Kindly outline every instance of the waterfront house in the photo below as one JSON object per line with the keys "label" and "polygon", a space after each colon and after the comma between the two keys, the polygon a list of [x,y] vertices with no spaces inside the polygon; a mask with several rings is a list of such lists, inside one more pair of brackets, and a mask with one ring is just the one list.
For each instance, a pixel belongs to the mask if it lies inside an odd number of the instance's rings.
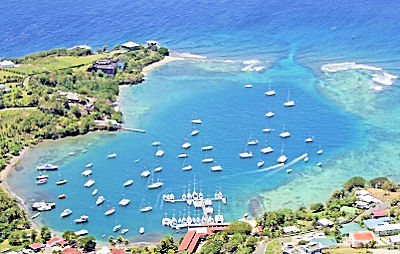
{"label": "waterfront house", "polygon": [[60,245],[63,246],[67,244],[68,243],[64,240],[58,237],[55,237],[46,242],[47,245],[52,247],[56,245]]}
{"label": "waterfront house", "polygon": [[90,66],[88,70],[96,72],[100,70],[101,71],[109,76],[113,76],[116,74],[117,70],[117,68],[123,69],[125,67],[125,63],[121,61],[117,60],[104,59],[100,59]]}
{"label": "waterfront house", "polygon": [[130,50],[140,50],[141,48],[140,44],[138,44],[132,41],[128,41],[130,42],[127,42],[121,45],[123,49],[124,48]]}
{"label": "waterfront house", "polygon": [[349,235],[349,243],[350,243],[352,247],[359,247],[361,243],[362,244],[364,245],[374,240],[375,240],[375,236],[373,232],[368,231],[366,232],[351,232]]}
{"label": "waterfront house", "polygon": [[388,238],[390,243],[395,245],[399,245],[400,243],[400,235],[392,235],[394,236],[389,236]]}
{"label": "waterfront house", "polygon": [[324,218],[323,218],[319,220],[318,219],[317,224],[324,228],[330,227],[334,225],[334,223],[328,219]]}
{"label": "waterfront house", "polygon": [[284,234],[298,233],[301,231],[295,226],[286,226],[288,227],[283,227],[282,230]]}
{"label": "waterfront house", "polygon": [[0,68],[11,68],[15,67],[15,65],[12,61],[4,60],[0,62]]}
{"label": "waterfront house", "polygon": [[399,233],[400,231],[400,224],[387,224],[389,223],[375,227],[375,229],[374,230],[376,234],[381,235],[386,235],[395,233]]}

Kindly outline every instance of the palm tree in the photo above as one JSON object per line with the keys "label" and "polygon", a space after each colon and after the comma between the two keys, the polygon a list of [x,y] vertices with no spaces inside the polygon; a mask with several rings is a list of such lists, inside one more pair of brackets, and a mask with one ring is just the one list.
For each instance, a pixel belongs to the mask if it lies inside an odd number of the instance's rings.
{"label": "palm tree", "polygon": [[110,236],[108,239],[108,241],[111,245],[112,246],[116,245],[115,244],[115,242],[113,236]]}
{"label": "palm tree", "polygon": [[118,236],[116,242],[117,240],[118,245],[122,244],[124,240],[122,236]]}
{"label": "palm tree", "polygon": [[129,241],[128,239],[124,239],[124,243],[127,248],[127,245],[128,247]]}

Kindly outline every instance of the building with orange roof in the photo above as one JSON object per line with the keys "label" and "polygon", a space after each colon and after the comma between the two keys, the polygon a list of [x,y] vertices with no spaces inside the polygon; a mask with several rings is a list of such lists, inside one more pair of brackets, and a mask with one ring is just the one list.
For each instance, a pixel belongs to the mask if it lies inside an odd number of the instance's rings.
{"label": "building with orange roof", "polygon": [[361,245],[359,244],[364,244],[364,245],[374,240],[375,240],[375,236],[373,232],[367,231],[363,232],[353,232],[349,233],[349,241],[352,247],[358,247]]}

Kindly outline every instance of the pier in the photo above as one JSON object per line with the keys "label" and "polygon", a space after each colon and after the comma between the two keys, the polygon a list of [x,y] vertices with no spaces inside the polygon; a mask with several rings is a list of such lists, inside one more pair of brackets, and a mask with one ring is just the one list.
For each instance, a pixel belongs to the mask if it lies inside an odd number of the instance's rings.
{"label": "pier", "polygon": [[[195,201],[199,201],[203,203],[204,203],[205,200],[217,201],[221,201],[225,204],[227,200],[226,196],[221,198],[212,198],[198,199],[196,200],[192,199],[188,199],[193,202]],[[185,202],[185,203],[189,200],[187,199],[176,199],[168,200],[170,199],[165,199],[164,202],[171,203],[181,202]]]}
{"label": "pier", "polygon": [[139,133],[146,133],[146,130],[142,129],[134,128],[124,127],[122,125],[120,129],[124,131],[136,132]]}

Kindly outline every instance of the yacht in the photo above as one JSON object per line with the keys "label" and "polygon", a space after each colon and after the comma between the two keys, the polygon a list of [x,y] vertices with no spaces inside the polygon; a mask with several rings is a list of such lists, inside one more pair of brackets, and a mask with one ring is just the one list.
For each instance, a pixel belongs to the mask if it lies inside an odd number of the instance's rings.
{"label": "yacht", "polygon": [[93,195],[91,196],[93,196],[97,195],[98,191],[98,189],[94,189],[91,194]]}
{"label": "yacht", "polygon": [[182,149],[187,149],[191,147],[191,144],[188,142],[184,142],[186,143],[182,144]]}
{"label": "yacht", "polygon": [[250,140],[252,141],[248,141],[247,145],[256,145],[260,142],[257,140]]}
{"label": "yacht", "polygon": [[157,158],[158,157],[162,157],[164,155],[164,151],[160,149],[158,149],[156,153]]}
{"label": "yacht", "polygon": [[154,141],[153,143],[152,141],[152,146],[159,146],[162,144],[158,141]]}
{"label": "yacht", "polygon": [[106,216],[113,215],[111,214],[115,213],[115,208],[109,208],[105,213]]}
{"label": "yacht", "polygon": [[201,120],[197,118],[198,119],[194,119],[190,121],[194,124],[200,124],[203,122]]}
{"label": "yacht", "polygon": [[147,206],[142,208],[141,207],[140,212],[148,212],[152,210],[152,206]]}
{"label": "yacht", "polygon": [[42,178],[44,179],[40,179],[36,181],[36,184],[39,185],[45,184],[49,181],[48,180],[47,178]]}
{"label": "yacht", "polygon": [[191,132],[191,136],[194,136],[199,134],[199,130],[196,129]]}
{"label": "yacht", "polygon": [[291,173],[292,171],[292,169],[287,169],[286,171],[287,173]]}
{"label": "yacht", "polygon": [[240,153],[239,156],[241,158],[252,158],[253,154],[252,156],[252,152],[242,152],[244,153]]}
{"label": "yacht", "polygon": [[72,210],[71,210],[68,208],[66,209],[60,214],[61,215],[59,216],[63,218],[68,216],[72,214]]}
{"label": "yacht", "polygon": [[80,229],[82,230],[76,231],[73,233],[77,236],[83,236],[88,234],[88,231],[84,229]]}
{"label": "yacht", "polygon": [[67,155],[72,156],[74,156],[78,153],[76,152],[71,152]]}
{"label": "yacht", "polygon": [[214,149],[213,148],[213,146],[209,145],[204,146],[202,147],[202,151],[206,151]]}
{"label": "yacht", "polygon": [[63,185],[67,183],[67,180],[65,179],[63,179],[58,181],[57,180],[56,185]]}
{"label": "yacht", "polygon": [[127,181],[122,185],[125,187],[127,187],[133,184],[133,180],[131,179]]}
{"label": "yacht", "polygon": [[126,234],[129,230],[130,229],[124,229],[121,231],[121,235],[122,235]]}
{"label": "yacht", "polygon": [[112,153],[108,155],[107,156],[108,159],[116,158],[117,156],[117,154],[116,153]]}
{"label": "yacht", "polygon": [[81,223],[85,223],[89,221],[89,217],[85,215],[81,215],[83,216],[80,216],[80,218],[74,220],[74,222],[78,224]]}
{"label": "yacht", "polygon": [[94,185],[95,184],[95,180],[89,179],[84,185],[84,186],[89,188],[90,187]]}
{"label": "yacht", "polygon": [[295,106],[295,104],[293,100],[290,100],[290,88],[288,91],[288,95],[287,100],[283,105],[286,107],[290,107]]}
{"label": "yacht", "polygon": [[92,170],[88,169],[86,170],[81,173],[83,175],[81,176],[86,176],[86,177],[92,174]]}
{"label": "yacht", "polygon": [[96,205],[98,205],[102,204],[105,200],[104,196],[99,196],[96,201]]}
{"label": "yacht", "polygon": [[281,132],[279,135],[281,138],[286,138],[291,136],[290,132],[286,131]]}
{"label": "yacht", "polygon": [[187,158],[188,156],[188,154],[186,153],[180,153],[180,155],[179,153],[177,157],[180,158]]}
{"label": "yacht", "polygon": [[157,167],[153,169],[155,170],[153,171],[157,172],[161,171],[163,168],[160,166]]}
{"label": "yacht", "polygon": [[271,111],[270,111],[266,113],[265,116],[265,117],[270,118],[274,116],[275,114]]}
{"label": "yacht", "polygon": [[141,173],[141,177],[146,177],[150,176],[151,172],[147,170],[146,170]]}
{"label": "yacht", "polygon": [[144,234],[145,230],[144,227],[140,227],[139,232],[140,234]]}
{"label": "yacht", "polygon": [[265,147],[261,149],[260,148],[261,153],[265,154],[270,153],[274,151],[272,147],[268,146],[269,147]]}
{"label": "yacht", "polygon": [[221,165],[213,165],[215,166],[211,166],[211,171],[222,171],[222,169]]}
{"label": "yacht", "polygon": [[273,130],[270,128],[265,128],[261,131],[265,133],[269,133]]}
{"label": "yacht", "polygon": [[320,148],[317,152],[318,156],[319,155],[323,154],[323,150],[321,149]]}
{"label": "yacht", "polygon": [[251,88],[254,87],[250,84],[247,84],[246,83],[245,88]]}
{"label": "yacht", "polygon": [[48,175],[40,175],[36,177],[37,180],[46,179],[50,178],[49,177]]}
{"label": "yacht", "polygon": [[313,142],[313,137],[309,137],[304,140],[306,141],[304,142],[309,143]]}
{"label": "yacht", "polygon": [[188,165],[183,167],[182,168],[183,171],[188,171],[192,170],[192,166],[191,165]]}
{"label": "yacht", "polygon": [[263,166],[265,162],[264,161],[260,161],[257,163],[257,167],[262,167]]}
{"label": "yacht", "polygon": [[113,232],[115,232],[119,231],[122,226],[120,224],[115,226],[114,225]]}
{"label": "yacht", "polygon": [[202,163],[210,163],[214,161],[214,159],[212,158],[206,158],[202,160]]}
{"label": "yacht", "polygon": [[38,171],[49,170],[57,170],[58,168],[58,166],[50,164],[51,163],[46,163],[45,165],[39,166],[36,168]]}
{"label": "yacht", "polygon": [[93,163],[88,163],[87,165],[86,163],[86,168],[91,168],[93,165]]}
{"label": "yacht", "polygon": [[120,200],[119,205],[120,206],[126,206],[132,201],[129,199],[123,198],[125,199]]}

